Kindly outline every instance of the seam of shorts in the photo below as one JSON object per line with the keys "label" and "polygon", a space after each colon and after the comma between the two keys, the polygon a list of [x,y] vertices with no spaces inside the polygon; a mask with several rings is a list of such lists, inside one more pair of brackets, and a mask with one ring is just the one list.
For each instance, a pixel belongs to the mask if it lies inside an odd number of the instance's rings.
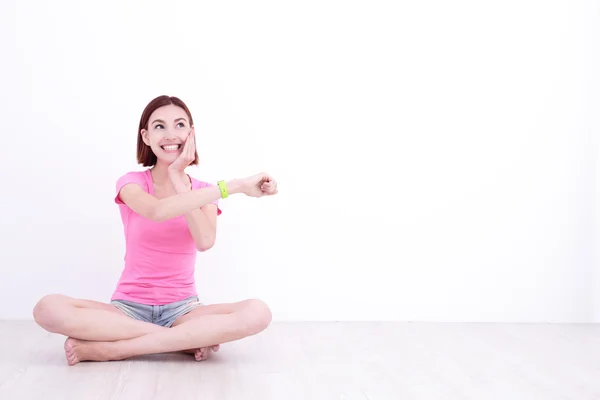
{"label": "seam of shorts", "polygon": [[112,304],[116,307],[122,312],[127,315],[127,316],[136,320],[140,320],[139,316],[132,312],[125,306],[122,304],[118,302],[111,302],[111,304]]}

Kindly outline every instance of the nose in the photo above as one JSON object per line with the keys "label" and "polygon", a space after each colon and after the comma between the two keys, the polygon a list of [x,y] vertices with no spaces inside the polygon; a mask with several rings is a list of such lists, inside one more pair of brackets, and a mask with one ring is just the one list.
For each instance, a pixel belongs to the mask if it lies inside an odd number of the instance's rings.
{"label": "nose", "polygon": [[172,140],[176,139],[176,136],[174,132],[170,129],[165,129],[164,132],[164,138],[168,140]]}

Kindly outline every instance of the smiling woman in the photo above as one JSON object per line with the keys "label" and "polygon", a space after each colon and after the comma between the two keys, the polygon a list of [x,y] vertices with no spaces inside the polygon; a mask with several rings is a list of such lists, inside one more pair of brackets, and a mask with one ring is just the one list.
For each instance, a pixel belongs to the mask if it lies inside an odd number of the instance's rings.
{"label": "smiling woman", "polygon": [[197,251],[209,250],[215,244],[217,219],[221,212],[218,201],[234,194],[244,194],[251,197],[274,196],[278,191],[276,181],[266,173],[228,181],[220,181],[215,185],[195,179],[184,171],[188,166],[198,164],[192,115],[185,103],[176,97],[160,96],[151,101],[143,111],[138,130],[137,159],[147,170],[127,172],[117,180],[114,202],[119,206],[126,242],[125,266],[110,302],[106,303],[77,299],[58,294],[44,296],[36,305],[33,311],[36,322],[47,331],[68,336],[64,348],[69,366],[85,360],[95,361],[120,360],[139,355],[180,351],[194,354],[196,361],[206,360],[210,351],[218,350],[220,344],[240,339],[261,332],[270,324],[271,314],[267,305],[259,299],[250,299],[234,303],[201,306],[196,290],[194,276]]}
{"label": "smiling woman", "polygon": [[[182,145],[185,141],[190,128],[194,125],[192,116],[186,104],[177,97],[159,96],[149,103],[142,114],[139,124],[138,131],[137,154],[138,162],[144,166],[152,166],[156,164],[157,160],[157,155],[162,151],[177,154],[177,151],[173,151],[176,144],[177,150],[181,150]],[[189,165],[198,165],[198,156],[194,146],[194,158]],[[152,141],[152,139],[159,140],[164,139],[159,149]],[[177,136],[164,138],[166,132],[168,136],[171,131]],[[164,145],[169,146],[168,150],[162,147]],[[175,118],[169,121],[168,117]],[[171,144],[167,139],[172,139]],[[159,113],[155,112],[159,109]]]}

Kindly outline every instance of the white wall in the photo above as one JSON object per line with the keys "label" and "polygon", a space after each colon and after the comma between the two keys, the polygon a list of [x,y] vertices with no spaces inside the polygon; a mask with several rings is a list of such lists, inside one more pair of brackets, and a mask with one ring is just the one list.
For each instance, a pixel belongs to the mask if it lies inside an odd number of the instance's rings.
{"label": "white wall", "polygon": [[197,178],[212,181],[244,176],[265,169],[279,178],[281,194],[271,199],[233,198],[223,201],[216,248],[199,256],[197,278],[203,302],[220,302],[260,296],[271,305],[276,320],[430,320],[453,321],[600,321],[599,278],[594,250],[595,171],[597,112],[591,109],[599,47],[593,1],[427,2],[340,1],[270,2],[104,2],[4,0],[0,6],[0,109],[2,124],[0,227],[1,249],[0,318],[29,318],[35,301],[48,292],[108,301],[120,272],[124,250],[118,208],[112,203],[115,179],[135,168],[135,132],[145,103],[159,94],[177,95],[187,102],[195,116],[201,166],[190,171]]}
{"label": "white wall", "polygon": [[[587,107],[585,107],[587,124],[586,128],[593,139],[593,146],[595,155],[595,174],[594,235],[594,240],[593,245],[595,257],[593,267],[593,300],[594,304],[593,321],[600,324],[600,206],[597,204],[600,199],[600,119],[599,115],[600,105],[600,74],[597,73],[600,69],[600,54],[597,44],[595,50],[589,51],[586,64],[588,68],[589,83],[587,87],[588,96]],[[595,38],[596,44],[600,36],[600,20],[600,3],[596,2],[588,17],[595,22],[594,27],[589,30],[591,37]]]}

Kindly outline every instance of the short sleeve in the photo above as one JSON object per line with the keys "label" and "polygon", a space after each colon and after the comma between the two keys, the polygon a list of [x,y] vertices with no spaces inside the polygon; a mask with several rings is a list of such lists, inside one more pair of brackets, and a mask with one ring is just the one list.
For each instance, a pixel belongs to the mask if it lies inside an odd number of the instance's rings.
{"label": "short sleeve", "polygon": [[[193,179],[193,184],[192,189],[197,189],[213,187],[215,185],[210,184],[210,183],[197,180]],[[216,200],[208,204],[213,204],[217,206],[217,215],[221,215],[222,211],[219,206],[218,200]]]}
{"label": "short sleeve", "polygon": [[116,183],[116,194],[114,199],[115,203],[121,205],[126,204],[119,198],[120,191],[124,186],[130,183],[135,183],[140,185],[144,190],[148,191],[146,180],[142,172],[129,172],[118,179]]}

